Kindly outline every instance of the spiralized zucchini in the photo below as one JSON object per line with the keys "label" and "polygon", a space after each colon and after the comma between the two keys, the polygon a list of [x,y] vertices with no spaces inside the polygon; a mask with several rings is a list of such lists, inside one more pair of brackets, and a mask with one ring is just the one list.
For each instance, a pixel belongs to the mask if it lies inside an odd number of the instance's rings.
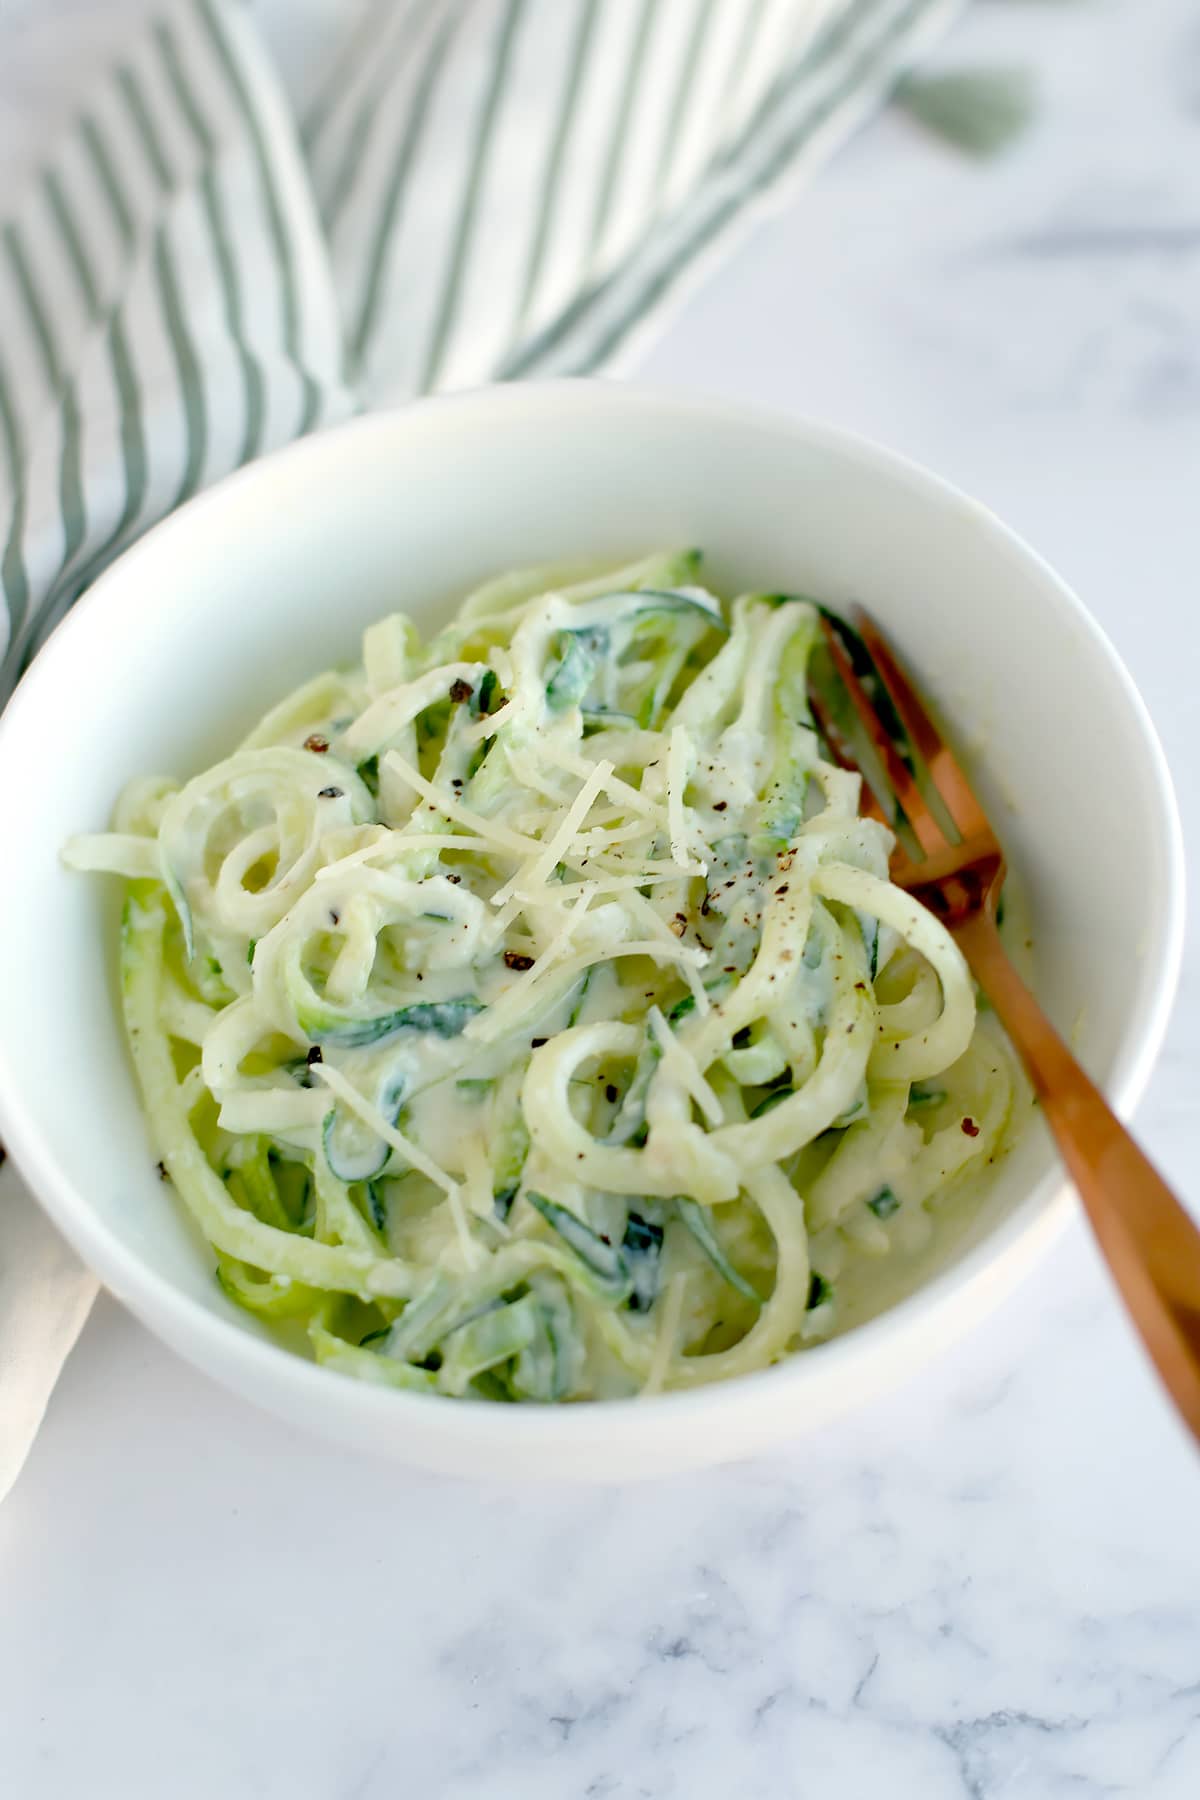
{"label": "spiralized zucchini", "polygon": [[974,990],[960,952],[936,919],[888,881],[889,831],[858,813],[859,781],[825,761],[806,698],[819,615],[805,600],[749,593],[727,605],[700,584],[700,556],[687,552],[584,580],[547,569],[505,576],[473,593],[430,645],[398,614],[366,631],[360,667],[321,675],[275,707],[232,755],[183,785],[142,778],[122,795],[112,832],[71,840],[67,863],[128,878],[121,953],[125,1021],[156,1155],[215,1253],[217,1280],[234,1303],[307,1338],[317,1361],[353,1377],[422,1392],[544,1402],[680,1388],[761,1368],[846,1323],[841,1296],[876,1257],[912,1258],[934,1229],[930,1203],[998,1153],[1013,1103],[1010,1061],[999,1036],[978,1028]]}

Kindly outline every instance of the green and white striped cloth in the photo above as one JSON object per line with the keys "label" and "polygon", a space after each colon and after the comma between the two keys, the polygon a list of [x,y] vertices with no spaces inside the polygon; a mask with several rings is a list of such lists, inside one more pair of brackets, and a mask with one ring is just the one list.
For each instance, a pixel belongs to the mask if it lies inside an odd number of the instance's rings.
{"label": "green and white striped cloth", "polygon": [[[619,370],[677,297],[761,207],[777,201],[872,108],[965,0],[257,0],[0,0],[0,602],[0,704],[71,603],[127,543],[202,487],[265,452],[360,409],[493,380]],[[15,1474],[91,1295],[6,1168],[0,1175],[0,1495]]]}

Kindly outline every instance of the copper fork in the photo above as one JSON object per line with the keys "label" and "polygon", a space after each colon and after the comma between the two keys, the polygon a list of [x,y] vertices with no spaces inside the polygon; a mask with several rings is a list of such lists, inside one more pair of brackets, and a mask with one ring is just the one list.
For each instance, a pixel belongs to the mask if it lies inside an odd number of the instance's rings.
{"label": "copper fork", "polygon": [[[1109,1108],[1010,963],[997,929],[996,908],[1006,869],[1001,846],[961,767],[935,726],[877,626],[862,609],[855,609],[857,631],[907,738],[959,838],[944,830],[889,726],[873,702],[835,625],[822,615],[822,627],[830,656],[878,759],[877,792],[867,805],[878,817],[893,818],[899,806],[917,854],[896,848],[890,875],[939,917],[955,939],[1026,1066],[1044,1113],[1130,1315],[1183,1419],[1200,1441],[1200,1230]],[[812,685],[810,695],[817,720],[839,763],[856,766],[820,692]]]}

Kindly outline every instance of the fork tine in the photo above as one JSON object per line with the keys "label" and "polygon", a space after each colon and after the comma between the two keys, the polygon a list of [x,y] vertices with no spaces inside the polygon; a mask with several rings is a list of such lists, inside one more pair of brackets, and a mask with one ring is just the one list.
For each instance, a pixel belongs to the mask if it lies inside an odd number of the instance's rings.
{"label": "fork tine", "polygon": [[[809,704],[828,749],[839,767],[851,773],[861,774],[859,768],[843,744],[836,724],[823,698],[814,688],[810,687]],[[864,779],[859,813],[891,828],[891,823],[874,792]]]}
{"label": "fork tine", "polygon": [[863,607],[855,607],[855,619],[859,632],[883,681],[909,738],[926,765],[931,779],[956,826],[965,840],[992,833],[990,824],[953,753],[942,738],[894,656],[878,625]]}
{"label": "fork tine", "polygon": [[896,798],[922,849],[930,856],[946,849],[948,840],[922,796],[911,772],[901,757],[885,727],[878,717],[855,671],[836,631],[823,613],[820,619],[821,628],[835,666],[859,717],[882,761]]}
{"label": "fork tine", "polygon": [[[815,688],[810,686],[808,698],[811,710],[821,731],[826,746],[840,768],[861,775],[858,766],[842,743],[836,724],[823,698]],[[892,852],[889,867],[890,879],[899,887],[910,888],[922,885],[925,878],[920,868],[912,862],[897,842]],[[860,803],[860,815],[875,820],[894,832],[894,822],[888,818],[873,790],[864,778]]]}

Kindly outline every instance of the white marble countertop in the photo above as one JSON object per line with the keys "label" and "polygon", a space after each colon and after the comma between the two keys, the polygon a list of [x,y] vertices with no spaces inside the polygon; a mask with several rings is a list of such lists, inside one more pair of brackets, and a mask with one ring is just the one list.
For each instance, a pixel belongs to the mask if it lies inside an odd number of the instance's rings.
{"label": "white marble countertop", "polygon": [[[558,1800],[777,1795],[846,1800],[1072,1800],[1100,1794],[1186,1800],[1200,1793],[1200,1462],[1169,1414],[1078,1225],[1020,1293],[946,1362],[886,1401],[772,1461],[629,1491],[481,1490],[419,1478],[324,1448],[238,1403],[183,1366],[108,1301],[96,1307],[20,1484],[0,1514],[0,1783],[13,1800],[159,1800]],[[791,209],[761,229],[676,321],[642,369],[656,381],[704,386],[837,420],[905,449],[970,489],[1028,536],[1074,583],[1128,660],[1157,721],[1175,772],[1192,847],[1200,845],[1200,735],[1195,708],[1200,572],[1200,27],[1193,0],[1034,6],[979,0],[942,60],[1034,62],[1044,90],[1039,126],[1002,161],[980,166],[951,155],[894,115],[868,129]],[[1200,964],[1193,930],[1182,998],[1139,1128],[1165,1170],[1200,1199]]]}

